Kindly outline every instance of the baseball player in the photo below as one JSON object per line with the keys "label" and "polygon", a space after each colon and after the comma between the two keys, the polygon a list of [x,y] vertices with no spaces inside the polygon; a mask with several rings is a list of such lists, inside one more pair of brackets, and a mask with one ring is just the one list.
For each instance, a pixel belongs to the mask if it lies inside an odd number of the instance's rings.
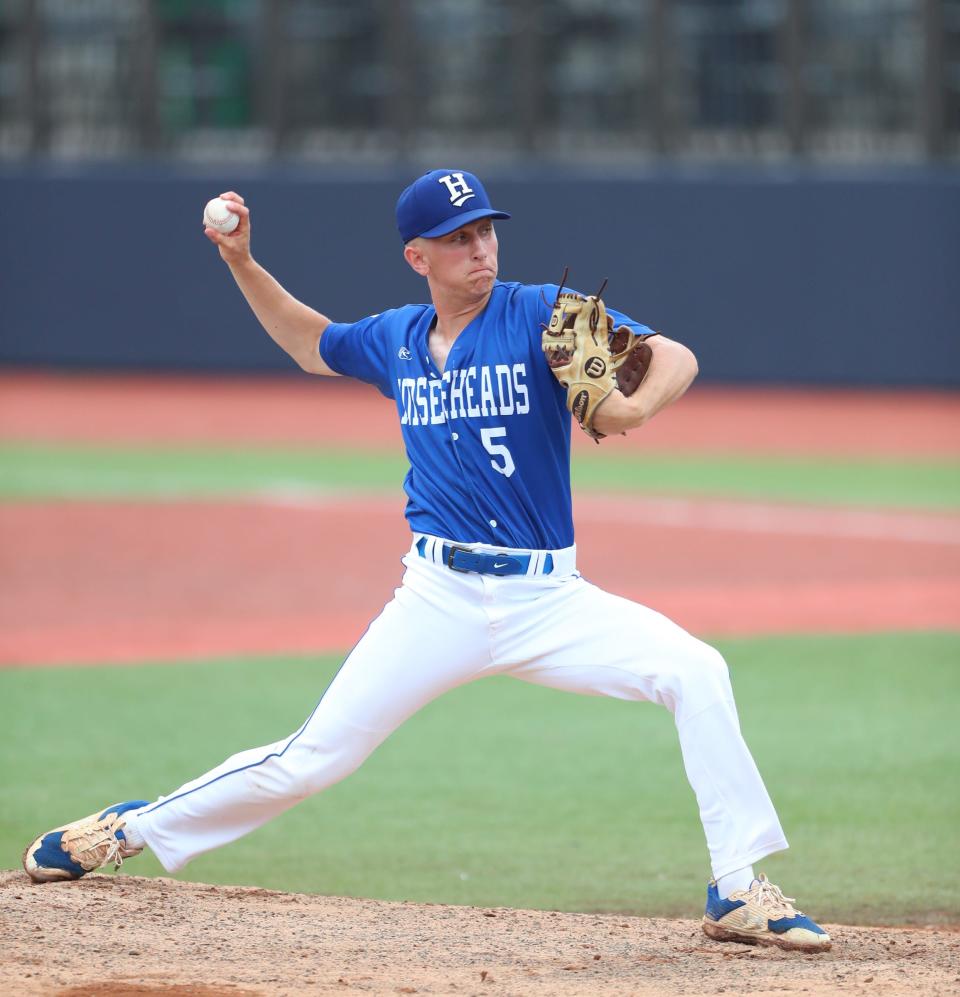
{"label": "baseball player", "polygon": [[400,307],[350,323],[337,323],[295,299],[250,255],[250,210],[234,191],[223,194],[240,223],[231,235],[205,229],[265,330],[306,372],[350,376],[372,384],[395,403],[410,466],[403,483],[412,536],[401,585],[349,655],[303,726],[282,741],[235,754],[218,767],[157,800],[119,803],[39,836],[24,852],[24,868],[34,881],[73,879],[151,848],[165,869],[173,873],[199,854],[233,841],[351,773],[409,716],[449,689],[488,675],[504,674],[557,689],[659,703],[675,717],[686,773],[697,800],[712,866],[703,926],[709,937],[814,952],[830,949],[830,935],[798,910],[753,864],[789,846],[740,728],[726,665],[720,654],[653,610],[596,588],[577,573],[569,477],[571,412],[594,438],[637,429],[684,392],[698,371],[690,350],[604,305],[599,294],[586,297],[549,285],[498,281],[498,236],[493,221],[511,217],[493,207],[479,179],[467,170],[435,169],[420,177],[401,194],[395,211],[405,260],[427,282],[431,303]]}

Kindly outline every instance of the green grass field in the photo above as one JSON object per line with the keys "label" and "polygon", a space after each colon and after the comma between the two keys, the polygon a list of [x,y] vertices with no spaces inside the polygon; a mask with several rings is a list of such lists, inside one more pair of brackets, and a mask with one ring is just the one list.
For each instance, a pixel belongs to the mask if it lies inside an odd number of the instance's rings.
{"label": "green grass field", "polygon": [[[657,707],[566,695],[496,678],[451,693],[401,727],[357,774],[238,843],[196,860],[183,878],[327,893],[436,902],[698,916],[708,869],[704,841],[669,714]],[[954,715],[960,696],[960,634],[894,634],[847,637],[794,636],[719,642],[731,665],[743,726],[791,840],[792,849],[763,863],[770,876],[821,920],[855,922],[960,921],[960,791],[960,737]],[[33,834],[118,799],[166,793],[240,749],[281,738],[301,724],[339,662],[288,658],[101,668],[0,671],[0,762],[0,849],[9,868]],[[0,445],[0,500],[221,496],[290,490],[322,493],[397,490],[405,465],[401,456],[340,450],[33,446]],[[573,478],[577,488],[941,509],[960,509],[960,471],[955,462],[642,456],[577,455]],[[129,864],[129,872],[162,873],[152,856]]]}
{"label": "green grass field", "polygon": [[[398,492],[406,467],[404,456],[392,450],[381,453],[333,448],[254,448],[204,447],[139,449],[122,447],[29,445],[0,443],[0,499],[65,498],[121,498],[216,496],[241,492],[361,490]],[[914,461],[712,456],[677,456],[633,453],[580,453],[573,462],[573,483],[576,488],[686,495],[702,495],[928,508],[960,508],[960,463],[944,460]]]}
{"label": "green grass field", "polygon": [[[671,717],[658,707],[567,695],[506,679],[490,679],[456,691],[429,706],[393,735],[355,775],[255,833],[188,866],[183,878],[324,893],[448,903],[697,915],[709,869],[694,800],[685,780]],[[719,642],[730,663],[744,730],[783,819],[792,849],[762,864],[803,905],[827,921],[878,923],[959,919],[960,869],[956,861],[960,807],[956,781],[960,750],[955,704],[960,698],[960,636],[887,634],[861,637],[788,637]],[[143,667],[0,672],[3,786],[0,801],[0,847],[10,868],[34,833],[116,799],[163,794],[239,749],[284,737],[300,724],[336,668],[335,660],[251,659]],[[125,866],[131,873],[162,874],[156,861],[147,855]]]}

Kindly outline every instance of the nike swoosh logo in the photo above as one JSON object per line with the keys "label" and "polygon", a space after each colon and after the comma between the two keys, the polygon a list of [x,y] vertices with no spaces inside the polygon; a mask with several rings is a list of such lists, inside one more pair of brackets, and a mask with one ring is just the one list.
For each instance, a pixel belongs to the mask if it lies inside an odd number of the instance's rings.
{"label": "nike swoosh logo", "polygon": [[509,562],[497,563],[495,562],[493,566],[495,568],[493,569],[500,568],[510,565],[509,564]]}

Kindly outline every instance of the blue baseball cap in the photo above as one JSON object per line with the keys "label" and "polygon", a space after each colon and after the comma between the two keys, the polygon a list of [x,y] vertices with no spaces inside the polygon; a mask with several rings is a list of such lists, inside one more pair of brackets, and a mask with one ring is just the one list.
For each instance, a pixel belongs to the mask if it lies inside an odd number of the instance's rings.
{"label": "blue baseball cap", "polygon": [[450,233],[462,226],[483,217],[510,219],[510,214],[494,209],[481,182],[474,174],[462,170],[436,169],[425,174],[407,187],[399,197],[396,208],[397,224],[402,241],[406,243],[417,237],[434,238]]}

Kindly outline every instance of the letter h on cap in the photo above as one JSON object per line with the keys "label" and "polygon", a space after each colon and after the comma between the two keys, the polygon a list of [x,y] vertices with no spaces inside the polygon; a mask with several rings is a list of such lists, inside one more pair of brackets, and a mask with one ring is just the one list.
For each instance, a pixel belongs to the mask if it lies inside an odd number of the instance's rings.
{"label": "letter h on cap", "polygon": [[450,202],[457,207],[461,207],[466,201],[475,196],[472,189],[465,180],[462,172],[455,172],[438,178],[438,182],[445,184],[450,194]]}

